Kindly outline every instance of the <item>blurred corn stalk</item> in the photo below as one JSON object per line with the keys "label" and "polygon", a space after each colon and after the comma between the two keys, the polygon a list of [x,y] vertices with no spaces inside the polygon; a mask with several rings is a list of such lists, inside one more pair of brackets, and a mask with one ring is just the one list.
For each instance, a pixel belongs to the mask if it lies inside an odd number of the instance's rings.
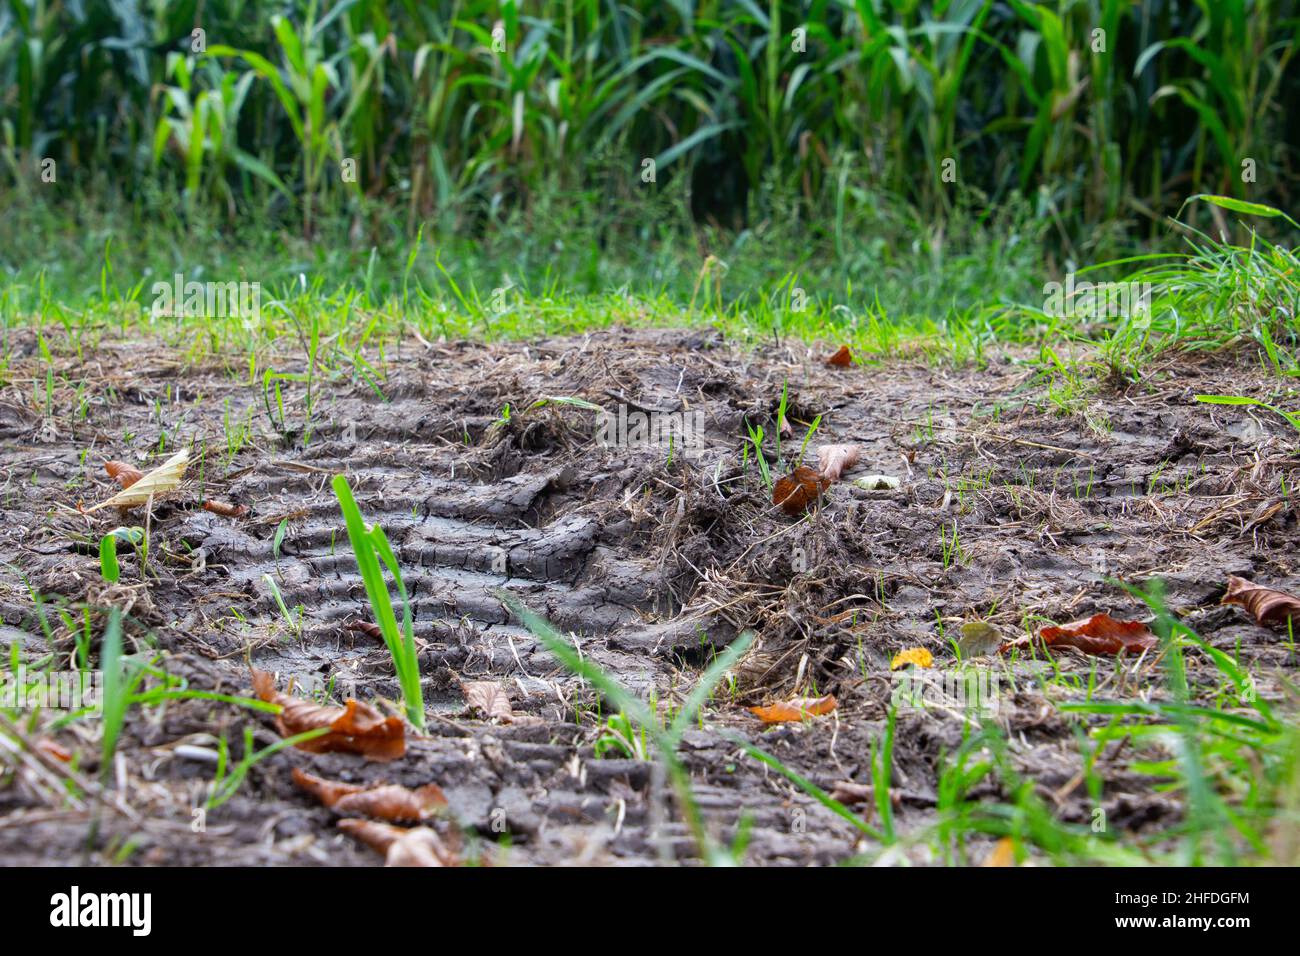
{"label": "blurred corn stalk", "polygon": [[[0,175],[26,188],[43,156],[78,170],[173,177],[191,202],[219,203],[228,213],[249,202],[291,203],[309,235],[317,215],[358,208],[367,198],[405,206],[411,232],[432,216],[446,226],[478,226],[552,194],[637,195],[643,163],[653,159],[658,185],[689,174],[705,185],[730,176],[745,183],[722,198],[769,215],[778,195],[797,195],[810,218],[830,219],[845,203],[876,192],[901,196],[931,216],[942,216],[960,187],[997,202],[1024,192],[1070,237],[1099,222],[1138,215],[1156,221],[1198,190],[1282,202],[1294,185],[1295,130],[1285,123],[1300,95],[1294,59],[1300,40],[1297,0],[1004,0],[445,0],[180,0],[0,0]],[[193,30],[203,29],[207,47],[192,49]],[[136,189],[134,176],[116,177],[122,191]]]}

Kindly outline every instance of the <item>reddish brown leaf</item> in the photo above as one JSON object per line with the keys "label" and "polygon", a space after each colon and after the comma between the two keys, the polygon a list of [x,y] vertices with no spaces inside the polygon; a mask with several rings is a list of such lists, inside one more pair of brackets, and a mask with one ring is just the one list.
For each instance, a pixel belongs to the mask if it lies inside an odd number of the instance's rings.
{"label": "reddish brown leaf", "polygon": [[847,345],[841,345],[839,349],[829,358],[825,361],[827,365],[833,367],[847,367],[851,365],[853,360],[851,351]]}
{"label": "reddish brown leaf", "polygon": [[352,619],[344,623],[344,629],[355,633],[359,633],[378,640],[383,640],[382,632],[378,625],[372,622],[360,619]]}
{"label": "reddish brown leaf", "polygon": [[118,483],[121,488],[126,489],[143,477],[143,472],[126,462],[113,460],[105,462],[104,467],[109,477]]}
{"label": "reddish brown leaf", "polygon": [[215,499],[206,499],[203,504],[205,510],[224,517],[233,518],[242,518],[250,512],[248,506],[242,504],[238,505]]}
{"label": "reddish brown leaf", "polygon": [[807,466],[799,466],[790,475],[783,477],[776,482],[774,487],[773,504],[780,505],[787,515],[797,515],[818,499],[823,491],[830,486],[831,481]]}
{"label": "reddish brown leaf", "polygon": [[1286,627],[1289,621],[1293,626],[1300,627],[1300,599],[1285,592],[1255,584],[1234,575],[1229,575],[1227,591],[1220,603],[1236,605],[1245,609],[1255,617],[1257,623],[1263,626]]}
{"label": "reddish brown leaf", "polygon": [[441,809],[447,807],[447,800],[441,788],[431,782],[413,791],[400,785],[386,785],[367,787],[326,780],[294,768],[292,778],[297,785],[314,796],[327,807],[344,816],[364,816],[392,822],[423,822],[437,815]]}
{"label": "reddish brown leaf", "polygon": [[314,753],[337,752],[357,753],[373,760],[386,761],[401,758],[405,754],[404,723],[399,717],[383,715],[371,705],[348,699],[344,707],[326,706],[282,693],[275,688],[272,674],[254,669],[252,676],[254,691],[260,699],[279,705],[282,709],[276,720],[277,732],[286,737],[323,727],[329,728],[331,732],[295,745],[300,749]]}
{"label": "reddish brown leaf", "polygon": [[819,446],[817,453],[821,474],[830,481],[839,481],[843,472],[857,464],[861,453],[861,447],[856,444],[834,444]]}
{"label": "reddish brown leaf", "polygon": [[1057,627],[1043,627],[1039,636],[1044,645],[1050,647],[1071,647],[1092,655],[1116,655],[1122,652],[1136,655],[1157,645],[1157,638],[1147,625],[1141,622],[1116,620],[1103,612],[1086,619],[1079,620]]}
{"label": "reddish brown leaf", "polygon": [[58,742],[48,738],[43,738],[36,742],[36,748],[48,756],[65,763],[71,762],[73,758],[72,752]]}
{"label": "reddish brown leaf", "polygon": [[766,723],[800,721],[811,716],[821,716],[833,712],[837,706],[836,698],[831,694],[818,698],[798,697],[786,702],[760,707],[752,707],[748,709]]}
{"label": "reddish brown leaf", "polygon": [[457,865],[456,853],[436,831],[427,827],[404,828],[367,820],[350,818],[341,820],[337,823],[340,829],[384,855],[386,866],[401,867],[441,867]]}

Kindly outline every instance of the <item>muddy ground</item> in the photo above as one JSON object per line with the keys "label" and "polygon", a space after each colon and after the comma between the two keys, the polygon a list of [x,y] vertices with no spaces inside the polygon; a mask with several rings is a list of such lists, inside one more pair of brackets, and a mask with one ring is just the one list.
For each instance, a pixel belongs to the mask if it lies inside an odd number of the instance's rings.
{"label": "muddy ground", "polygon": [[[1194,403],[1194,393],[1268,394],[1257,360],[1244,354],[1173,358],[1143,368],[1140,382],[1109,380],[1082,407],[1063,413],[1032,365],[1006,354],[977,369],[902,360],[843,369],[803,345],[741,350],[709,330],[617,331],[521,344],[403,344],[370,374],[360,365],[315,372],[309,433],[304,382],[283,382],[284,417],[244,362],[191,364],[183,353],[151,344],[105,342],[81,359],[55,348],[55,386],[47,415],[46,368],[33,336],[10,333],[11,358],[0,400],[3,647],[16,641],[28,662],[49,654],[26,583],[44,596],[60,660],[72,661],[84,603],[125,609],[129,645],[193,688],[248,695],[250,663],[304,689],[380,702],[401,696],[383,643],[347,625],[371,617],[328,480],[345,471],[366,517],[387,529],[411,589],[430,726],[395,763],[285,750],[254,765],[236,795],[193,826],[215,768],[201,756],[225,736],[237,757],[249,726],[259,749],[279,739],[271,718],[228,704],[189,700],[130,712],[112,779],[118,810],[58,798],[58,780],[0,753],[0,856],[13,863],[376,865],[382,858],[337,831],[334,816],[289,781],[292,767],[351,782],[439,783],[470,839],[493,845],[496,864],[636,864],[697,853],[678,814],[654,834],[649,764],[595,756],[597,698],[509,616],[494,590],[505,587],[572,637],[589,659],[665,708],[685,697],[716,649],[747,628],[758,640],[681,748],[702,812],[718,839],[730,840],[743,811],[753,819],[747,862],[827,865],[878,849],[782,778],[743,754],[725,734],[739,732],[827,790],[870,784],[869,745],[881,735],[891,698],[890,657],[904,648],[927,647],[943,668],[961,623],[985,618],[1011,637],[1043,620],[1068,621],[1099,611],[1146,619],[1144,607],[1106,580],[1166,580],[1170,604],[1207,638],[1265,675],[1260,693],[1278,694],[1268,674],[1294,674],[1296,658],[1281,638],[1220,601],[1227,572],[1300,591],[1296,508],[1281,490],[1300,484],[1294,436],[1277,416]],[[1094,820],[1075,730],[1047,700],[1070,698],[1069,682],[1041,683],[1042,663],[986,661],[1006,677],[996,716],[1016,765],[1064,821]],[[899,490],[867,491],[842,482],[802,521],[781,513],[741,444],[748,424],[775,436],[783,381],[789,386],[788,458],[820,415],[806,458],[823,442],[859,442],[863,458],[847,477],[879,472],[901,478]],[[196,454],[184,490],[154,507],[147,575],[125,547],[119,584],[103,583],[94,542],[120,519],[75,511],[114,493],[103,459],[153,464],[163,435],[168,451],[190,442]],[[968,719],[958,708],[901,709],[895,738],[893,799],[900,833],[917,835],[934,822],[939,764],[960,745]],[[1104,751],[1096,765],[1106,819],[1137,842],[1178,822],[1181,804],[1128,767],[1133,754]],[[578,397],[613,410],[702,413],[702,443],[689,448],[601,446],[593,412],[545,397]],[[826,692],[840,701],[834,715],[765,729],[746,706]],[[1119,698],[1163,694],[1157,662],[1099,661],[1097,679]],[[523,722],[505,725],[466,711],[459,681],[503,681]],[[72,754],[80,779],[98,779],[98,723],[82,720],[49,736]],[[267,573],[304,616],[300,632],[286,622],[262,580]],[[205,496],[249,506],[249,515],[230,519],[198,507]],[[1190,660],[1192,683],[1206,696],[1220,686],[1205,660]],[[933,843],[923,839],[896,851],[916,863],[935,860]],[[1058,667],[1085,680],[1094,660],[1066,652]],[[271,361],[278,372],[304,372],[302,357]],[[977,863],[989,846],[973,841],[967,858]],[[990,783],[975,798],[1006,796]]]}

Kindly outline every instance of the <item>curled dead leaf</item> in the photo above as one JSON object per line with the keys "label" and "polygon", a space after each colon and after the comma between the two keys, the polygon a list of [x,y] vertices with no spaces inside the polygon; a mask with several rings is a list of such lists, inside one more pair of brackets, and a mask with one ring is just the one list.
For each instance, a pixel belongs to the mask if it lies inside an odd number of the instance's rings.
{"label": "curled dead leaf", "polygon": [[49,738],[42,738],[36,742],[36,748],[43,753],[52,758],[65,763],[71,762],[73,758],[73,753],[61,744]]}
{"label": "curled dead leaf", "polygon": [[462,682],[460,686],[465,699],[466,708],[480,713],[490,720],[499,720],[506,723],[511,722],[514,716],[506,689],[497,681],[478,681],[476,682]]}
{"label": "curled dead leaf", "polygon": [[822,476],[831,481],[838,481],[841,477],[843,472],[857,464],[861,453],[861,447],[856,444],[833,444],[820,446],[817,451],[819,466]]}
{"label": "curled dead leaf", "polygon": [[874,801],[874,791],[873,787],[851,781],[836,781],[830,793],[831,798],[841,803],[848,805],[865,803],[869,804]]}
{"label": "curled dead leaf", "polygon": [[827,365],[833,367],[847,367],[851,365],[853,360],[851,351],[847,345],[841,345],[839,349],[825,361]]}
{"label": "curled dead leaf", "polygon": [[1293,626],[1300,627],[1300,599],[1288,593],[1256,584],[1234,575],[1229,575],[1227,590],[1221,603],[1240,606],[1253,615],[1257,623],[1263,626],[1284,627],[1290,622]]}
{"label": "curled dead leaf", "polygon": [[104,462],[105,471],[112,480],[116,481],[122,489],[126,489],[143,477],[143,473],[133,465],[121,461],[113,460]]}
{"label": "curled dead leaf", "polygon": [[404,828],[362,819],[347,818],[339,821],[338,825],[341,830],[385,856],[385,865],[393,867],[444,867],[457,865],[456,852],[440,834],[428,827]]}
{"label": "curled dead leaf", "polygon": [[353,618],[343,624],[344,629],[350,632],[364,635],[377,640],[383,640],[383,636],[382,631],[378,625],[372,622],[357,618]]}
{"label": "curled dead leaf", "polygon": [[773,503],[780,506],[787,515],[796,515],[805,510],[811,504],[818,500],[821,494],[832,482],[828,479],[824,478],[808,466],[799,466],[790,475],[780,478],[775,484],[773,490]]}
{"label": "curled dead leaf", "polygon": [[151,499],[156,500],[179,486],[189,462],[189,449],[183,449],[157,468],[132,481],[117,494],[107,500],[88,508],[82,509],[84,513],[91,513],[106,507],[116,507],[120,509],[128,509],[145,504]]}
{"label": "curled dead leaf", "polygon": [[279,705],[282,709],[276,720],[277,732],[286,737],[324,727],[329,729],[329,733],[297,744],[298,749],[314,753],[343,752],[359,754],[373,760],[388,761],[402,757],[405,753],[404,724],[400,717],[383,715],[373,706],[349,698],[343,707],[320,705],[305,699],[293,697],[275,689],[272,674],[254,669],[252,676],[254,691],[261,700]]}
{"label": "curled dead leaf", "polygon": [[[1039,641],[1042,646],[1052,648],[1073,648],[1092,655],[1116,655],[1122,652],[1135,655],[1155,647],[1158,642],[1155,634],[1143,622],[1118,620],[1103,612],[1089,618],[1079,620],[1057,627],[1053,626],[1045,627],[1040,631]],[[1018,642],[1003,643],[1000,652],[1012,646],[1018,646]]]}
{"label": "curled dead leaf", "polygon": [[250,512],[248,506],[243,504],[237,505],[216,499],[206,499],[203,504],[203,508],[211,513],[230,518],[243,518]]}
{"label": "curled dead leaf", "polygon": [[778,426],[779,434],[783,437],[788,437],[793,435],[793,427],[783,413],[778,413]]}
{"label": "curled dead leaf", "polygon": [[933,656],[928,649],[917,647],[902,650],[891,659],[891,671],[909,665],[914,665],[921,668],[931,668],[933,664]]}
{"label": "curled dead leaf", "polygon": [[368,787],[327,780],[294,768],[291,775],[294,783],[314,796],[325,806],[344,816],[363,816],[393,822],[422,822],[432,818],[447,806],[447,799],[439,786],[431,783],[414,790],[398,785],[384,785]]}
{"label": "curled dead leaf", "polygon": [[798,697],[786,702],[766,706],[752,707],[748,709],[765,723],[770,723],[800,721],[812,716],[822,716],[833,712],[837,707],[836,698],[832,695],[826,695],[818,698]]}

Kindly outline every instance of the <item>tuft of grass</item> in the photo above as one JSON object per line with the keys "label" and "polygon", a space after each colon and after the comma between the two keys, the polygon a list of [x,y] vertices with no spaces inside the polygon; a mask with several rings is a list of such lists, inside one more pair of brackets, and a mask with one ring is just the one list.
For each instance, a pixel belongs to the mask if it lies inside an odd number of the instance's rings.
{"label": "tuft of grass", "polygon": [[[413,633],[411,607],[397,561],[385,534],[380,526],[367,527],[345,476],[340,474],[333,477],[332,486],[345,520],[348,536],[376,623],[389,650],[403,695],[407,717],[417,730],[423,730],[426,724],[418,661]],[[392,577],[403,603],[403,621],[399,631],[389,590],[381,569],[381,561]]]}
{"label": "tuft of grass", "polygon": [[265,573],[262,578],[280,611],[283,620],[295,637],[302,638],[304,607],[300,604],[291,612],[286,603],[276,581],[270,573]]}
{"label": "tuft of grass", "polygon": [[[717,686],[748,649],[754,637],[749,631],[739,636],[712,662],[666,727],[646,703],[595,664],[587,660],[543,618],[530,610],[511,593],[498,589],[494,593],[520,622],[569,670],[590,683],[618,710],[627,730],[635,736],[648,734],[658,753],[659,759],[675,792],[702,857],[709,863],[730,865],[738,861],[734,853],[729,854],[719,847],[705,826],[691,788],[689,774],[676,753],[682,737]],[[743,846],[743,840],[738,840],[736,846]]]}
{"label": "tuft of grass", "polygon": [[235,795],[248,773],[254,765],[280,751],[329,733],[329,727],[320,727],[278,740],[260,750],[255,748],[252,727],[245,727],[244,732],[242,757],[231,767],[229,763],[229,745],[224,736],[218,740],[217,765],[204,808],[210,811],[222,805]]}

